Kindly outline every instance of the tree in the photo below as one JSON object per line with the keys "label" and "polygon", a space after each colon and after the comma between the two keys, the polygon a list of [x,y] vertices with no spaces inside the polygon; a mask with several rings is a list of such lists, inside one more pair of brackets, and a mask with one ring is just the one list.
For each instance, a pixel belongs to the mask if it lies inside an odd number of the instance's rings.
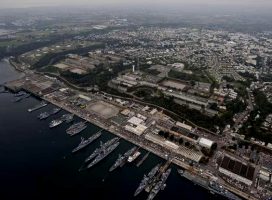
{"label": "tree", "polygon": [[169,138],[170,141],[174,141],[174,135],[172,133]]}
{"label": "tree", "polygon": [[190,142],[186,141],[185,144],[186,147],[189,147],[191,145]]}
{"label": "tree", "polygon": [[161,131],[160,130],[158,134],[161,136],[164,136],[165,134],[165,132]]}
{"label": "tree", "polygon": [[165,132],[164,137],[167,138],[169,137],[169,132]]}

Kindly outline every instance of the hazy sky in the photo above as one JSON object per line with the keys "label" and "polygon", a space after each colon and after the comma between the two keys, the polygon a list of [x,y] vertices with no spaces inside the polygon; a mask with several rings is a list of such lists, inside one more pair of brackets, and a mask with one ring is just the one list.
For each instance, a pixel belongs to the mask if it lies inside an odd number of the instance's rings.
{"label": "hazy sky", "polygon": [[140,4],[145,5],[155,4],[156,5],[166,4],[168,6],[175,6],[185,4],[198,4],[221,5],[236,5],[240,4],[247,6],[262,6],[260,7],[272,6],[272,0],[0,0],[1,5],[0,7],[3,8],[25,7],[40,6],[58,6],[63,5],[68,6],[72,6],[79,5],[77,6],[88,5],[118,5],[120,4],[124,6],[128,6],[133,4],[140,5]]}

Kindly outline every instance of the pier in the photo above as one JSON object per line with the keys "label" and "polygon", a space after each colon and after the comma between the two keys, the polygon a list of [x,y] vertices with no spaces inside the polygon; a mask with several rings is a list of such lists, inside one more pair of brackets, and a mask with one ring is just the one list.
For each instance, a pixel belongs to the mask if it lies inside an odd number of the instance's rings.
{"label": "pier", "polygon": [[18,79],[20,80],[15,80],[4,84],[4,87],[12,92],[16,93],[17,92],[21,91],[22,90],[25,83],[22,79]]}

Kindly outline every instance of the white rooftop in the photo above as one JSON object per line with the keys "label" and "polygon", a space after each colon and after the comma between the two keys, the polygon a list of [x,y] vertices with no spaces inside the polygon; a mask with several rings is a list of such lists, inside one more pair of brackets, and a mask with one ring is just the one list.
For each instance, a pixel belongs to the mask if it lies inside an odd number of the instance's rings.
{"label": "white rooftop", "polygon": [[212,146],[214,142],[208,139],[204,138],[200,138],[199,141],[199,145],[202,145],[200,146],[211,148],[211,146]]}
{"label": "white rooftop", "polygon": [[137,125],[141,124],[143,121],[143,120],[137,117],[134,116],[127,121],[132,124]]}

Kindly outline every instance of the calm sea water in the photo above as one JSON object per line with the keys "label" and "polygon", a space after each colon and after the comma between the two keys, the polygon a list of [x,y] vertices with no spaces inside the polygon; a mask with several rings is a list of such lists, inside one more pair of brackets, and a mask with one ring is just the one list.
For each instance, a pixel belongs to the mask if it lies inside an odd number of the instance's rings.
{"label": "calm sea water", "polygon": [[[84,150],[72,155],[71,150],[78,145],[81,136],[88,137],[100,129],[92,124],[88,124],[88,129],[83,132],[79,135],[71,138],[65,133],[65,129],[70,125],[65,124],[53,129],[48,129],[48,124],[53,117],[43,121],[38,120],[37,116],[40,112],[52,109],[54,106],[50,105],[38,111],[28,114],[27,109],[38,103],[39,99],[32,97],[17,103],[12,103],[13,94],[9,93],[0,94],[0,193],[1,199],[45,199],[52,200],[57,199],[72,200],[110,200],[114,199],[125,200],[135,199],[137,200],[146,199],[148,195],[144,191],[135,198],[133,195],[144,174],[149,172],[151,168],[160,162],[164,161],[154,155],[150,155],[146,161],[138,168],[133,164],[128,164],[110,173],[108,170],[117,158],[119,154],[123,153],[133,146],[133,145],[123,140],[118,148],[108,157],[92,168],[87,171],[77,172],[86,157],[98,146],[100,141],[105,141],[115,136],[111,133],[104,131],[102,137],[94,142]],[[177,200],[192,200],[223,199],[212,195],[203,189],[180,177],[176,171],[176,167],[172,166],[173,170],[167,181],[167,187],[157,195],[155,199],[160,200],[170,199]],[[20,76],[10,65],[4,62],[0,62],[0,83],[10,80]],[[53,118],[56,118],[66,112],[62,111]],[[76,121],[81,120],[77,118]]]}

